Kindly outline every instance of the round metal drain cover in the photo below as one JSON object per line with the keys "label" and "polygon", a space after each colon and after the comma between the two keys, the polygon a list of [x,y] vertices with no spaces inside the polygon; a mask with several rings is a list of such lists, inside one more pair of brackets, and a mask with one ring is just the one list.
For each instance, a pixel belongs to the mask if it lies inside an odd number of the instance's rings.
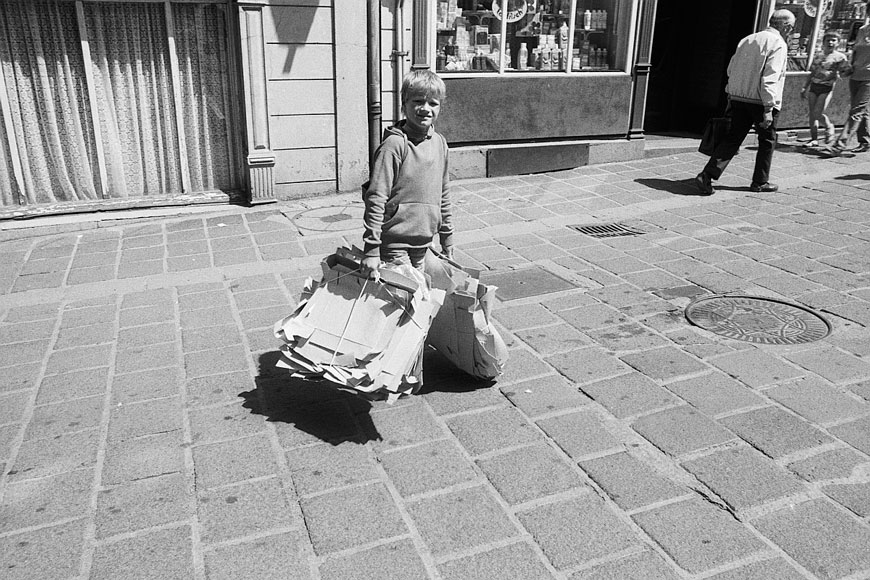
{"label": "round metal drain cover", "polygon": [[831,331],[830,323],[820,315],[805,307],[773,299],[747,296],[712,296],[696,299],[686,307],[685,316],[693,324],[716,334],[730,338],[749,342],[767,344],[796,344],[812,342],[826,337]]}

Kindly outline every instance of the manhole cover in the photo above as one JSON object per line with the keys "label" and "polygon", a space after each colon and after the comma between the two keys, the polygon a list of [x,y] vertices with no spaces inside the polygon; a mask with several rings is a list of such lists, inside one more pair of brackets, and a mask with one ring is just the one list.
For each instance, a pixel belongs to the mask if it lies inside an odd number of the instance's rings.
{"label": "manhole cover", "polygon": [[828,321],[820,315],[805,307],[773,299],[747,296],[713,296],[698,299],[690,303],[685,310],[685,317],[693,324],[716,334],[730,338],[749,342],[767,344],[796,344],[812,342],[823,338],[830,333],[831,327]]}
{"label": "manhole cover", "polygon": [[506,301],[576,288],[573,284],[539,267],[533,267],[524,269],[493,274],[481,273],[481,279],[484,283],[497,286],[496,294],[499,299]]}

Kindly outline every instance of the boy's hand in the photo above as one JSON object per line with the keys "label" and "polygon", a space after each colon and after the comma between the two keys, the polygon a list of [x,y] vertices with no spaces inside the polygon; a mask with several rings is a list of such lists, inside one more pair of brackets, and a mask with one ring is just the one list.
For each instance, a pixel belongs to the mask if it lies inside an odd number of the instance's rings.
{"label": "boy's hand", "polygon": [[375,280],[379,279],[378,271],[380,266],[380,257],[367,257],[362,258],[360,272],[370,279]]}
{"label": "boy's hand", "polygon": [[806,96],[807,88],[805,87],[803,87],[800,92],[800,94],[801,98],[805,99],[808,97]]}
{"label": "boy's hand", "polygon": [[453,246],[445,246],[447,247],[442,247],[442,254],[448,258],[449,259],[453,260],[454,256]]}

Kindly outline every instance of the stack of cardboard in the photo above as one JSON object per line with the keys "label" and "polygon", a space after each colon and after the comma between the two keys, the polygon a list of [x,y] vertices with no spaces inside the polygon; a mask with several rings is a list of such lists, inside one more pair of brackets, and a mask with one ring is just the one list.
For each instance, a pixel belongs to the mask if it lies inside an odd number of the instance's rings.
{"label": "stack of cardboard", "polygon": [[464,372],[479,378],[492,379],[501,374],[508,359],[507,347],[492,323],[491,313],[497,287],[479,283],[479,272],[464,268],[443,256],[439,256],[430,251],[426,258],[425,271],[430,276],[432,288],[443,290],[446,294],[442,305],[430,328],[427,342]]}
{"label": "stack of cardboard", "polygon": [[380,281],[368,279],[360,274],[361,252],[340,248],[321,262],[323,274],[321,282],[308,281],[295,311],[275,324],[275,335],[284,341],[278,366],[289,369],[294,376],[306,378],[325,378],[341,386],[365,393],[386,392],[390,403],[406,392],[413,392],[418,385],[419,361],[429,327],[444,299],[444,290],[428,288],[422,275],[412,268],[380,269]]}

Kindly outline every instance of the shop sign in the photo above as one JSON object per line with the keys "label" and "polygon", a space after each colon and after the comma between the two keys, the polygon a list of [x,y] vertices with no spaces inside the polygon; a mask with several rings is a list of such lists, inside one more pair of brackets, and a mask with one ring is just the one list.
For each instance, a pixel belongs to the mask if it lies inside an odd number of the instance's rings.
{"label": "shop sign", "polygon": [[509,23],[518,21],[526,15],[527,11],[527,4],[526,0],[493,0],[492,5],[492,9],[494,16],[501,21],[503,15],[502,4],[506,3],[507,7],[506,14],[506,21]]}

